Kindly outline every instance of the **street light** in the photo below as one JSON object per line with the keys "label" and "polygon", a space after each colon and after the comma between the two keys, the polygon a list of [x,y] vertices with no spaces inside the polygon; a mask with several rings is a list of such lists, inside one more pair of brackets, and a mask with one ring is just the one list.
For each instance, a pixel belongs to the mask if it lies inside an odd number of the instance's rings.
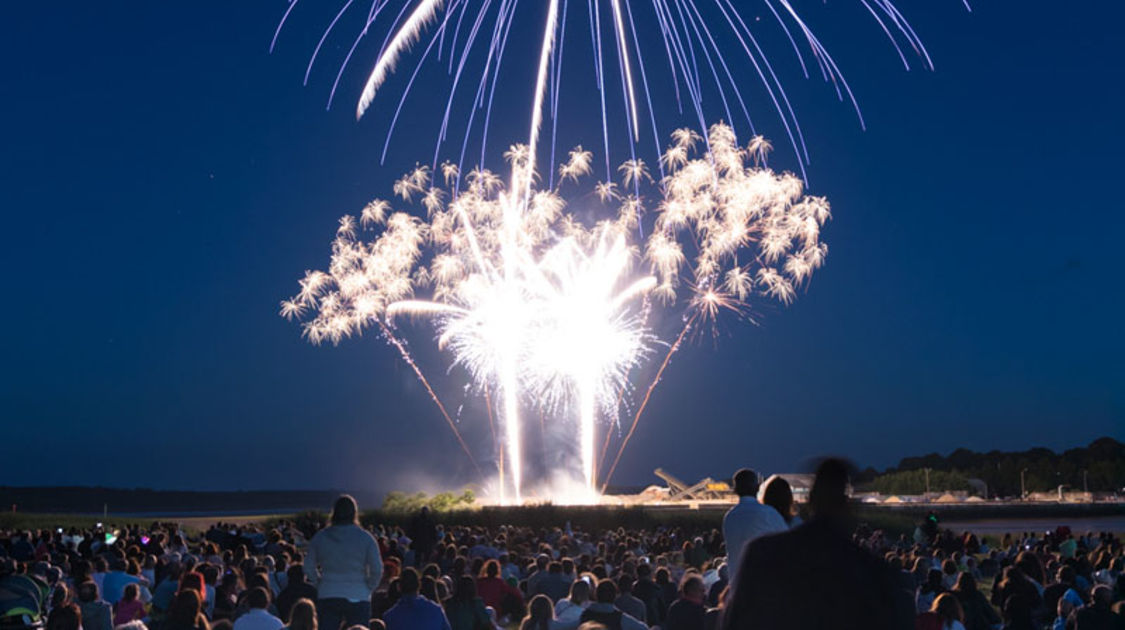
{"label": "street light", "polygon": [[1022,469],[1020,474],[1021,488],[1021,501],[1026,500],[1027,493],[1025,487],[1025,473],[1029,470],[1026,468]]}

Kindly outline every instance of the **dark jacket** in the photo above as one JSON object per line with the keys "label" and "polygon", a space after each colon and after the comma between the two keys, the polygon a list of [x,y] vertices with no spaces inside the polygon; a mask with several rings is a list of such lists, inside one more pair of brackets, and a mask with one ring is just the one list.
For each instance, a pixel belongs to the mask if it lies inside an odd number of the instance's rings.
{"label": "dark jacket", "polygon": [[851,542],[846,523],[824,518],[811,521],[793,530],[756,539],[745,548],[734,592],[724,615],[724,628],[730,630],[752,627],[758,630],[793,630],[831,628],[835,630],[892,630],[913,628],[915,614],[913,604],[898,585],[893,571],[882,560]]}
{"label": "dark jacket", "polygon": [[662,593],[661,587],[651,580],[638,580],[633,589],[633,595],[645,603],[646,609],[646,615],[645,622],[651,626],[663,623],[667,606]]}
{"label": "dark jacket", "polygon": [[677,599],[669,608],[663,630],[704,630],[704,619],[706,610],[703,604],[683,599]]}

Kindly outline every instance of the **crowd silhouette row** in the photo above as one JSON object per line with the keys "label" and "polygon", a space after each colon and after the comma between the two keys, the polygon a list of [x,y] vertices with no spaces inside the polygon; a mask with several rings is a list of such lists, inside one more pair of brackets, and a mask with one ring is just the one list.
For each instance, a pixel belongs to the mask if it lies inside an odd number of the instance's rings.
{"label": "crowd silhouette row", "polygon": [[941,529],[935,517],[920,523],[913,536],[892,537],[853,522],[849,514],[847,465],[827,459],[818,469],[803,521],[797,514],[789,485],[777,476],[760,485],[754,472],[741,469],[732,479],[739,500],[718,528],[584,531],[577,528],[477,527],[438,524],[425,508],[404,527],[361,527],[356,502],[346,494],[336,501],[328,525],[318,530],[289,521],[269,527],[217,523],[195,538],[169,523],[91,530],[0,531],[0,629],[45,626],[47,630],[477,630],[516,628],[523,630],[702,630],[741,629],[1096,630],[1125,628],[1125,560],[1120,539],[1109,533],[1074,533],[1065,529],[991,539]]}

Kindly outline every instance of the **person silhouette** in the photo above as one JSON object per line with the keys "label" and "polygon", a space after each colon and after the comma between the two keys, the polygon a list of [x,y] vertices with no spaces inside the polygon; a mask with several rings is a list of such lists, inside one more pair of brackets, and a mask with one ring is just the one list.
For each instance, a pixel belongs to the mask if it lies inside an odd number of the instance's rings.
{"label": "person silhouette", "polygon": [[849,465],[841,459],[829,458],[820,463],[810,495],[810,507],[813,515],[810,521],[790,531],[761,537],[748,544],[744,551],[733,593],[723,614],[722,628],[729,630],[751,627],[761,630],[793,630],[823,628],[876,630],[913,628],[914,618],[913,604],[897,584],[893,571],[879,558],[852,542],[848,495]]}

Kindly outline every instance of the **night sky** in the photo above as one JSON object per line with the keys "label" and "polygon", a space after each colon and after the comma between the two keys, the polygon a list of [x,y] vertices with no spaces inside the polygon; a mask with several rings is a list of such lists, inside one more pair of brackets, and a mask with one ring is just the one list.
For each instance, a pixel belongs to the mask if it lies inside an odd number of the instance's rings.
{"label": "night sky", "polygon": [[[2,137],[0,152],[4,305],[0,312],[0,427],[5,435],[0,480],[11,485],[70,484],[192,489],[263,488],[431,489],[465,482],[471,470],[447,427],[395,352],[374,335],[314,348],[276,311],[306,269],[325,268],[337,218],[391,192],[392,181],[417,161],[430,162],[446,76],[437,65],[423,73],[384,166],[379,161],[389,116],[411,63],[403,63],[372,114],[357,124],[353,107],[379,41],[361,46],[330,111],[324,107],[339,63],[358,27],[346,20],[302,87],[308,57],[339,3],[298,6],[271,56],[268,46],[286,2],[4,3],[0,10]],[[743,464],[778,473],[799,469],[809,457],[833,452],[879,468],[931,451],[1074,447],[1104,435],[1125,436],[1125,294],[1118,270],[1125,217],[1119,200],[1125,138],[1123,78],[1118,62],[1124,8],[1108,2],[1074,11],[1057,2],[976,2],[971,14],[956,0],[903,0],[900,4],[933,55],[937,71],[904,70],[893,49],[856,1],[796,2],[839,63],[861,102],[868,130],[817,76],[807,82],[765,13],[759,26],[796,107],[811,149],[810,192],[831,199],[827,263],[790,308],[756,301],[757,326],[729,319],[676,356],[614,480],[644,485],[659,465],[685,478],[726,475]],[[575,34],[559,147],[581,143],[601,154],[587,41]],[[465,398],[458,375],[443,376],[449,359],[430,349],[432,329],[419,324],[403,328],[451,408],[464,404],[462,425],[481,460],[490,455],[479,403]],[[499,166],[499,150],[526,134],[531,54],[513,55],[490,137],[489,165]],[[760,128],[778,147],[771,165],[791,170],[798,165],[750,69],[738,65]],[[533,51],[542,13],[532,1],[510,47]],[[670,98],[656,108],[663,134],[682,123]],[[748,19],[766,9],[746,1]],[[651,137],[641,155],[655,163]],[[626,159],[618,137],[613,161]]]}

